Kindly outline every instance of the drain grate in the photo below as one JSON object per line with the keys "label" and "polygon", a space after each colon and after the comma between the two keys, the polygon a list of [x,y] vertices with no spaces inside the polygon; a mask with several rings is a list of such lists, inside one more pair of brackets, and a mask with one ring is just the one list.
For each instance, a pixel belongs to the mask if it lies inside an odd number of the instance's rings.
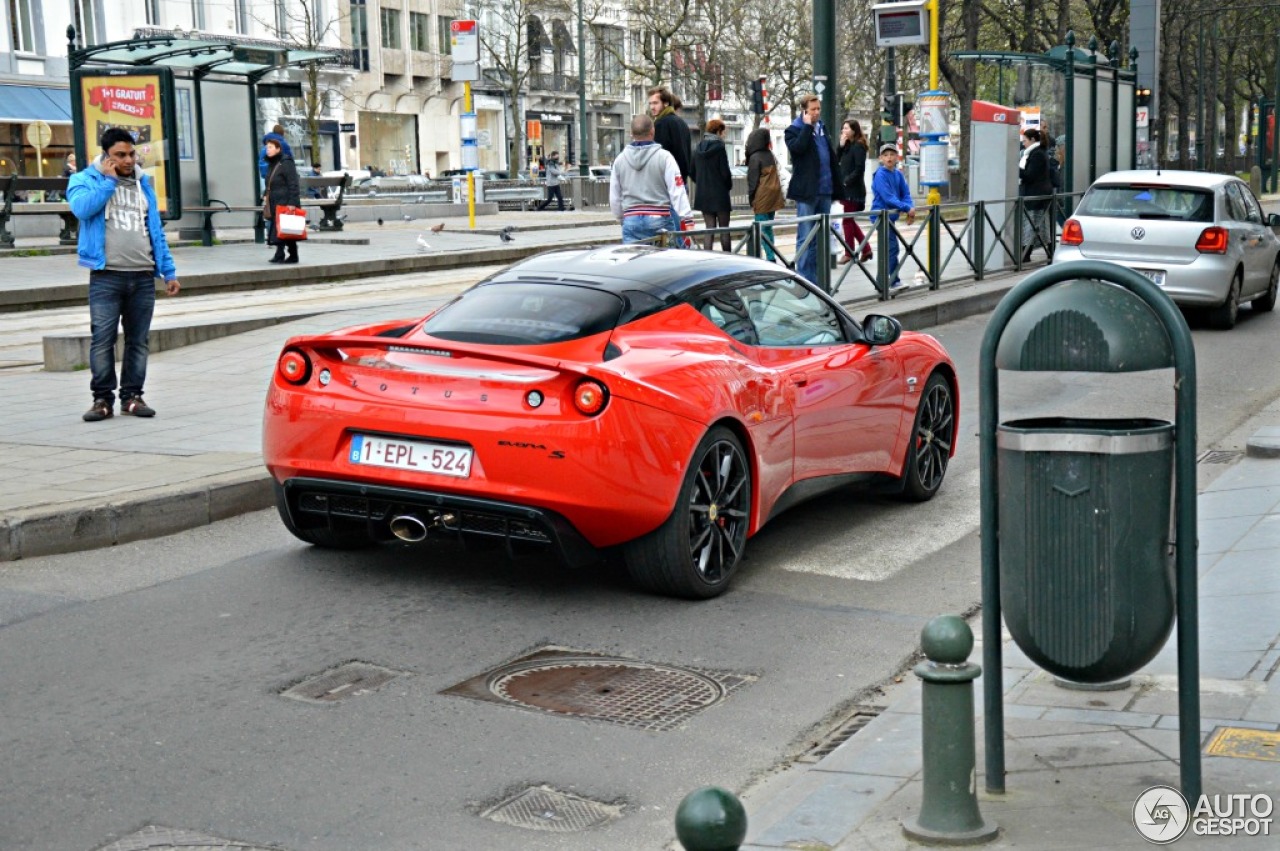
{"label": "drain grate", "polygon": [[834,730],[797,759],[800,763],[817,763],[833,752],[863,728],[883,711],[883,707],[861,706],[856,708],[854,713]]}
{"label": "drain grate", "polygon": [[560,791],[547,786],[537,786],[528,788],[482,812],[481,817],[500,823],[533,830],[562,833],[581,831],[600,826],[618,818],[624,811],[623,805],[603,803]]}
{"label": "drain grate", "polygon": [[673,729],[694,714],[717,703],[742,686],[757,679],[753,676],[657,664],[554,647],[540,650],[442,691],[449,694],[558,715],[592,719],[644,730],[663,731]]}
{"label": "drain grate", "polygon": [[262,845],[218,838],[190,831],[156,825],[150,825],[135,833],[102,847],[97,851],[181,851],[181,849],[199,849],[199,851],[280,851],[279,847]]}
{"label": "drain grate", "polygon": [[369,693],[389,681],[407,673],[360,661],[350,661],[309,678],[282,691],[282,696],[310,703],[329,704],[351,697]]}
{"label": "drain grate", "polygon": [[1202,453],[1197,459],[1197,463],[1202,464],[1230,464],[1242,458],[1246,453],[1242,450],[1209,450]]}

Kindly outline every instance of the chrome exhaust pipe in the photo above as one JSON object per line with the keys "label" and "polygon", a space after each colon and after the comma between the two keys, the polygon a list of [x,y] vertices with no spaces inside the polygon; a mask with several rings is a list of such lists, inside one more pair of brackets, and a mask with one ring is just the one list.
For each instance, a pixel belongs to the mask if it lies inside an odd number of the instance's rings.
{"label": "chrome exhaust pipe", "polygon": [[427,527],[422,520],[415,516],[406,514],[393,517],[389,524],[391,533],[399,540],[412,543],[421,541],[427,538],[428,532]]}

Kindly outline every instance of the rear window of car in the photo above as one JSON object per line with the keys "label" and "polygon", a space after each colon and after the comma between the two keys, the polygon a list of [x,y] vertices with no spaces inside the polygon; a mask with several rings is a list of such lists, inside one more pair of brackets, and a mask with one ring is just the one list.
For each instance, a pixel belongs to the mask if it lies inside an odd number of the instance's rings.
{"label": "rear window of car", "polygon": [[1076,214],[1100,217],[1144,219],[1170,219],[1194,222],[1212,222],[1214,218],[1214,197],[1211,189],[1140,185],[1095,185],[1084,195]]}
{"label": "rear window of car", "polygon": [[624,301],[615,294],[581,286],[535,283],[496,283],[473,288],[432,316],[422,328],[422,332],[441,339],[497,345],[530,345],[549,344],[582,338],[613,329],[624,307]]}

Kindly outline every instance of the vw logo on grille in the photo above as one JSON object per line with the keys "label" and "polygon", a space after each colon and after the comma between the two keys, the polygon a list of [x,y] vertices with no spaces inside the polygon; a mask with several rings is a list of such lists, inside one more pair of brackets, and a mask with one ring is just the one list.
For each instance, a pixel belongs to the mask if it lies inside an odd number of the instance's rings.
{"label": "vw logo on grille", "polygon": [[1146,233],[1144,228],[1140,227],[1136,227],[1131,230],[1131,237],[1135,240],[1140,240],[1144,238]]}

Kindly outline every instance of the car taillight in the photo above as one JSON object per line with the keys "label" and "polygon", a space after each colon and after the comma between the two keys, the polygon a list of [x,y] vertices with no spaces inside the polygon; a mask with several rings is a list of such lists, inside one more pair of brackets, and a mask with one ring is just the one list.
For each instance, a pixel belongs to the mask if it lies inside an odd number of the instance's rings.
{"label": "car taillight", "polygon": [[1211,226],[1202,231],[1195,245],[1196,250],[1201,253],[1225,254],[1228,248],[1229,236],[1228,231],[1224,228],[1216,226]]}
{"label": "car taillight", "polygon": [[1066,245],[1080,245],[1083,241],[1083,232],[1080,223],[1074,219],[1068,219],[1063,228],[1060,239],[1061,244]]}
{"label": "car taillight", "polygon": [[604,409],[608,399],[607,389],[600,382],[590,379],[584,379],[577,384],[573,392],[573,402],[576,408],[584,415],[591,416],[598,414]]}
{"label": "car taillight", "polygon": [[310,362],[304,354],[299,351],[290,349],[284,352],[278,361],[277,370],[282,379],[289,383],[297,385],[303,384],[308,380],[311,370]]}

